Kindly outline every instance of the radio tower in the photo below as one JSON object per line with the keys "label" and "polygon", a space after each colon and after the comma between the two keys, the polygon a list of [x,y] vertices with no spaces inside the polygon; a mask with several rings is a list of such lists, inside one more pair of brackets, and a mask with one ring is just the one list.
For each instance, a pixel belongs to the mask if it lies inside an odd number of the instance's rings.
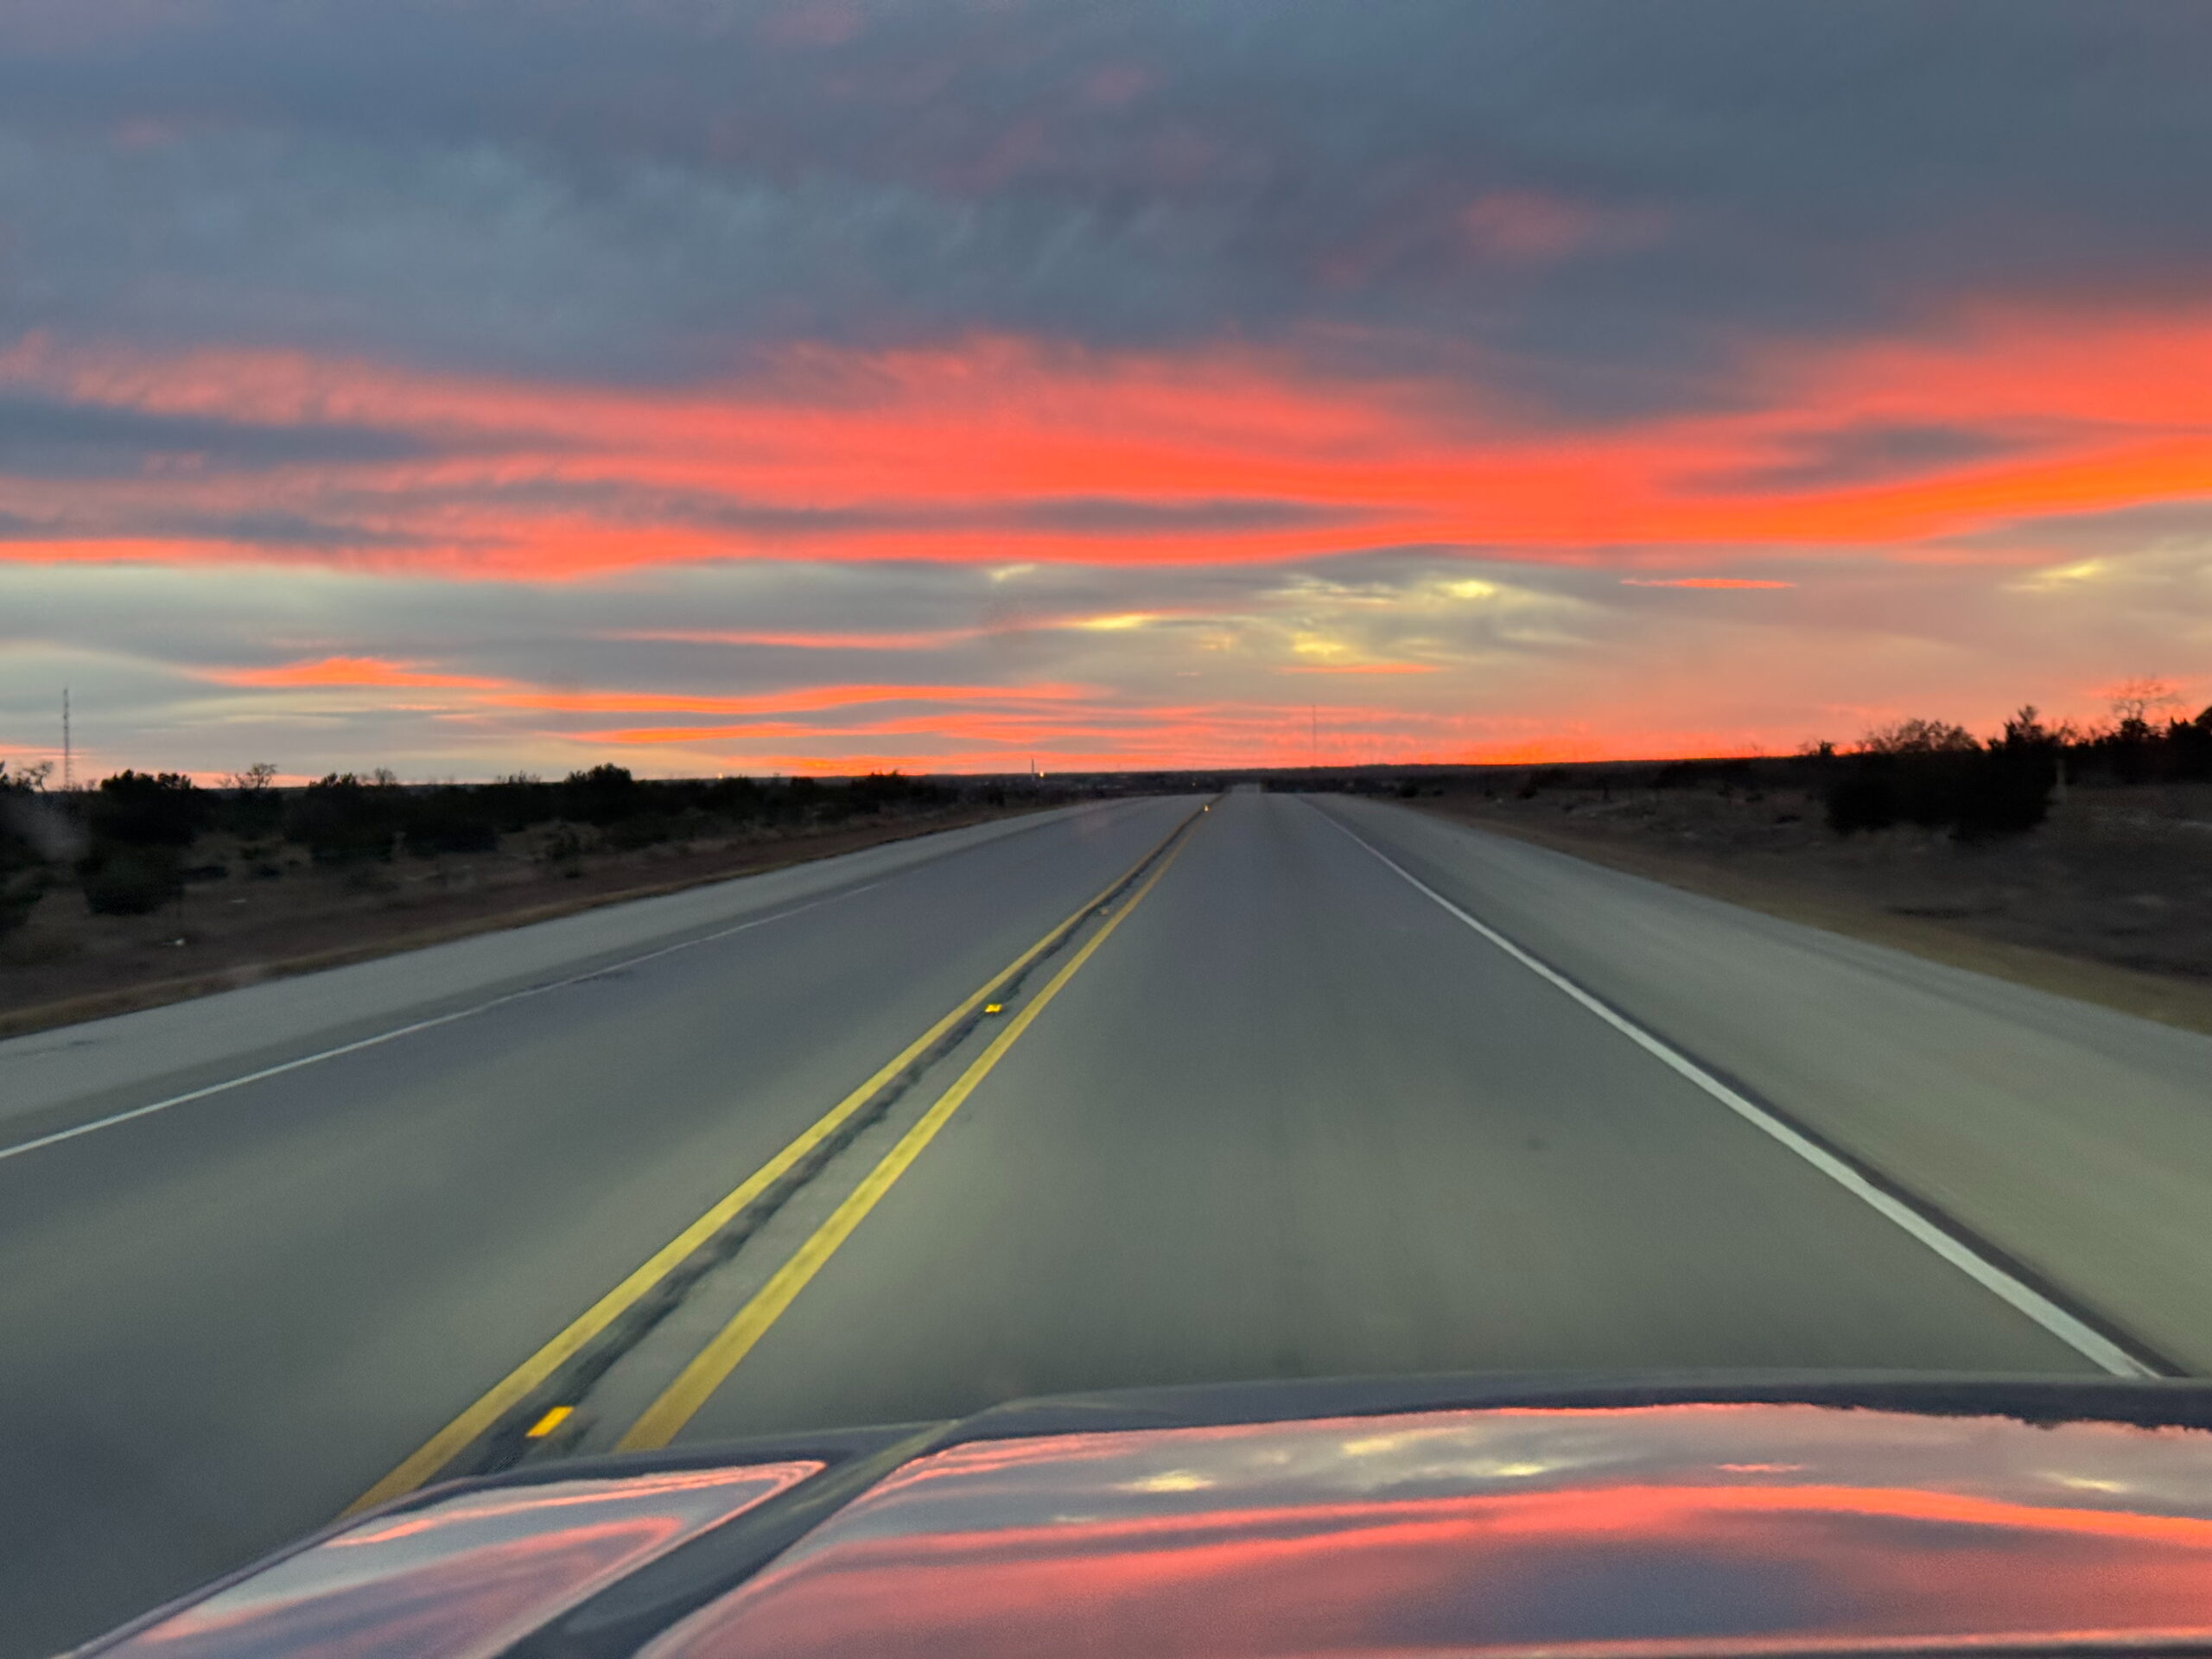
{"label": "radio tower", "polygon": [[63,792],[73,792],[73,758],[71,733],[69,690],[65,685],[62,703]]}

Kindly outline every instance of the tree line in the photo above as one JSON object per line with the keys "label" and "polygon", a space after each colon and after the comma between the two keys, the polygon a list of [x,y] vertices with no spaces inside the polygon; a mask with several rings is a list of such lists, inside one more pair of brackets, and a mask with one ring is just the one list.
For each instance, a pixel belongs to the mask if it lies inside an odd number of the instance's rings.
{"label": "tree line", "polygon": [[2128,785],[2212,779],[2212,706],[2191,717],[2161,713],[2147,697],[2120,697],[2113,720],[2091,728],[2045,719],[2033,705],[2024,706],[1986,740],[1957,724],[1929,718],[1904,719],[1870,730],[1854,743],[1808,742],[1796,756],[1675,760],[1637,772],[1611,766],[1541,768],[1526,773],[1517,793],[1524,799],[1560,787],[1751,790],[1774,785],[1804,787],[1820,798],[1827,828],[1847,836],[1908,824],[1946,832],[1965,842],[2025,833],[2044,822],[2062,785]]}
{"label": "tree line", "polygon": [[257,766],[210,787],[181,773],[123,771],[82,791],[47,791],[51,769],[0,767],[0,933],[20,923],[38,899],[57,883],[75,882],[94,913],[148,914],[177,897],[188,881],[227,878],[230,865],[194,857],[209,835],[232,836],[246,876],[281,876],[288,849],[321,867],[493,852],[508,834],[542,830],[538,856],[571,868],[588,850],[630,850],[694,838],[819,826],[1006,798],[1003,785],[960,785],[890,772],[847,779],[728,778],[666,781],[639,779],[621,766],[601,765],[551,782],[521,774],[480,785],[403,785],[389,772],[332,774],[301,788],[278,789],[275,767]]}
{"label": "tree line", "polygon": [[2067,721],[2046,721],[2033,705],[2024,706],[1986,741],[1955,723],[1912,718],[1871,731],[1847,753],[1821,743],[1808,753],[1820,772],[1827,824],[1846,836],[1906,823],[1948,830],[1961,841],[2026,832],[2045,820],[2057,787],[2069,781],[2128,785],[2212,779],[2212,706],[2191,718],[2158,713],[2152,692],[2124,692],[2111,722],[2087,730]]}
{"label": "tree line", "polygon": [[[1515,793],[1527,800],[1552,791],[1719,789],[1723,794],[1776,786],[1806,789],[1820,800],[1827,828],[1845,836],[1908,824],[1942,830],[1965,842],[2024,833],[2044,823],[2061,787],[2070,783],[2115,786],[2212,780],[2212,706],[2190,717],[2171,711],[2175,698],[2156,682],[2137,680],[2121,688],[2113,699],[2113,718],[2090,727],[2045,717],[2033,706],[2024,706],[1985,740],[1959,724],[1928,718],[1903,719],[1870,730],[1854,743],[1809,742],[1793,756],[1708,758],[1653,763],[1580,763],[1535,767],[1522,773]],[[1436,784],[1379,769],[1321,779],[1295,774],[1270,779],[1266,786],[1283,790],[1337,789],[1414,798]]]}

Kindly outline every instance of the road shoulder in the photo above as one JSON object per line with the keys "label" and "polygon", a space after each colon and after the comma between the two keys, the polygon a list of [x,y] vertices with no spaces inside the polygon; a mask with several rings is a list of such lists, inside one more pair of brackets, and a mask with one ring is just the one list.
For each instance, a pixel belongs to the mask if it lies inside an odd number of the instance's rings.
{"label": "road shoulder", "polygon": [[1466,810],[1448,801],[1412,802],[1427,816],[1519,841],[1785,920],[1910,953],[1918,957],[2199,1033],[2212,1034],[2212,986],[1984,937],[1936,919],[1898,915],[1870,900],[1789,881],[1768,872],[1726,868],[1693,855]]}

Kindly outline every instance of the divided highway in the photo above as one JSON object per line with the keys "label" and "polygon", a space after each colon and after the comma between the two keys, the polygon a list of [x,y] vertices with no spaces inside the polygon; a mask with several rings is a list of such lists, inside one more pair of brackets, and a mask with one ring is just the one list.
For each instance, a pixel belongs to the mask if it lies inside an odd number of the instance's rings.
{"label": "divided highway", "polygon": [[1101,804],[939,837],[0,1046],[0,1653],[37,1653],[79,1639],[384,1491],[493,1459],[956,1414],[1021,1394],[1151,1383],[1368,1372],[1799,1366],[2077,1372],[2212,1368],[2212,1041],[1833,938],[1373,802],[1244,794]]}

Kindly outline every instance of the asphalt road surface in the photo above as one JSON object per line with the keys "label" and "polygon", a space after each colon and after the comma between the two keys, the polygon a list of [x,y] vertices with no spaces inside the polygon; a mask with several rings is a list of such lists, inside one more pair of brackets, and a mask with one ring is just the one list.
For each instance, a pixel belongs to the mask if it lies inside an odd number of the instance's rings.
{"label": "asphalt road surface", "polygon": [[2212,1368],[2212,1041],[1783,924],[1376,802],[1244,793],[1100,804],[969,830],[0,1046],[0,1653],[39,1653],[79,1639],[331,1518],[491,1402],[518,1423],[556,1395],[528,1369],[585,1315],[839,1111],[849,1144],[753,1198],[766,1219],[575,1401],[578,1449],[951,1415],[1023,1394],[1152,1383],[1384,1372],[1825,1366],[2057,1372]]}

